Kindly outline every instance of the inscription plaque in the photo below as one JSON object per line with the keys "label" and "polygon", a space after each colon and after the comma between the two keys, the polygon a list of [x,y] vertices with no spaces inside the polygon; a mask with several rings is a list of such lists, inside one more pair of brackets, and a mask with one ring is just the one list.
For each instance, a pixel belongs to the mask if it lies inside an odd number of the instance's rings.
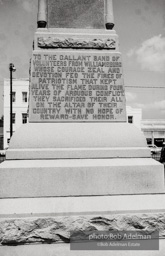
{"label": "inscription plaque", "polygon": [[64,0],[48,0],[48,27],[52,28],[93,28],[100,29],[105,27],[104,16],[104,0],[68,0],[70,1]]}
{"label": "inscription plaque", "polygon": [[48,51],[35,51],[32,58],[30,94],[29,122],[109,122],[126,121],[126,116],[125,95],[122,74],[122,67],[121,54],[119,53],[96,52],[78,51],[77,52],[71,51]]}

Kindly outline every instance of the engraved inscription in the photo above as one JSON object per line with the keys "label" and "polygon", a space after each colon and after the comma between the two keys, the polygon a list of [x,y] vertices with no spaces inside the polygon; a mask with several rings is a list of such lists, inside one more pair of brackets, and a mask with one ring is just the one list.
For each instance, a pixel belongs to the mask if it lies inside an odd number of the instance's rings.
{"label": "engraved inscription", "polygon": [[95,121],[99,122],[108,121],[126,121],[125,104],[125,97],[122,73],[122,65],[120,53],[101,53],[65,52],[63,51],[54,53],[54,52],[33,53],[32,64],[31,79],[29,121],[32,122],[84,122]]}
{"label": "engraved inscription", "polygon": [[38,40],[38,47],[43,48],[77,48],[82,49],[80,48],[89,49],[111,49],[115,50],[116,48],[116,43],[115,39],[111,38],[105,39],[93,39],[69,38],[54,38],[50,37],[46,38],[42,37],[39,37]]}

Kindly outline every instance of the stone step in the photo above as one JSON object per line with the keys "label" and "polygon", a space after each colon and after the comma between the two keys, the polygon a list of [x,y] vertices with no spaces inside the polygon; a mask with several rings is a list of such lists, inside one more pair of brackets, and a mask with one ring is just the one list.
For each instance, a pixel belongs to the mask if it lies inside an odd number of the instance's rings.
{"label": "stone step", "polygon": [[29,197],[70,196],[104,195],[121,194],[161,193],[164,193],[164,166],[158,162],[150,158],[128,158],[126,159],[118,158],[112,159],[70,159],[32,160],[5,160],[0,166],[0,197],[3,198]]}

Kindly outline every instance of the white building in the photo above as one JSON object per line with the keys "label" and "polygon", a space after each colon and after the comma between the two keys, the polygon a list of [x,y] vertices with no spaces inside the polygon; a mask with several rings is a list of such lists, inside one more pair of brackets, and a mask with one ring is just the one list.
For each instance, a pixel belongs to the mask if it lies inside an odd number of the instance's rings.
{"label": "white building", "polygon": [[127,122],[130,123],[134,124],[138,129],[141,129],[142,115],[142,109],[138,108],[133,108],[129,106],[126,106],[127,118]]}
{"label": "white building", "polygon": [[147,143],[150,144],[155,144],[157,146],[161,147],[163,143],[164,141],[165,143],[165,120],[156,120],[150,119],[148,120],[143,120],[141,126],[141,128],[147,140]]}
{"label": "white building", "polygon": [[[13,79],[12,86],[12,92],[13,90],[12,97],[13,110],[12,113],[13,129],[13,133],[23,124],[27,122],[27,118],[28,100],[29,83],[29,79]],[[10,139],[10,79],[4,79],[4,149],[8,147]]]}

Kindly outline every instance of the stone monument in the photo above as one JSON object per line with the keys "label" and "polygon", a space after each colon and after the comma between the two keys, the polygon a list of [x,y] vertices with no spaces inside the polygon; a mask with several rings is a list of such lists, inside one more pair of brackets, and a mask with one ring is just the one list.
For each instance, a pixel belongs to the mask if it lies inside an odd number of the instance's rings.
{"label": "stone monument", "polygon": [[[113,28],[114,24],[112,0],[79,0],[39,0],[38,9],[38,26],[35,36],[30,70],[29,107],[29,122],[16,131],[11,140],[5,161],[0,166],[0,204],[1,208],[0,213],[1,218],[0,227],[0,251],[7,255],[55,255],[81,255],[80,252],[70,251],[68,243],[70,239],[70,232],[91,230],[137,230],[144,229],[144,233],[160,230],[160,238],[165,235],[159,220],[165,218],[161,211],[165,209],[160,202],[164,192],[164,170],[161,164],[152,159],[143,134],[133,125],[127,123],[126,116],[126,104],[121,54],[119,50],[118,36]],[[153,202],[157,203],[153,207]],[[21,245],[16,247],[11,245]],[[122,255],[120,250],[118,255]]]}

